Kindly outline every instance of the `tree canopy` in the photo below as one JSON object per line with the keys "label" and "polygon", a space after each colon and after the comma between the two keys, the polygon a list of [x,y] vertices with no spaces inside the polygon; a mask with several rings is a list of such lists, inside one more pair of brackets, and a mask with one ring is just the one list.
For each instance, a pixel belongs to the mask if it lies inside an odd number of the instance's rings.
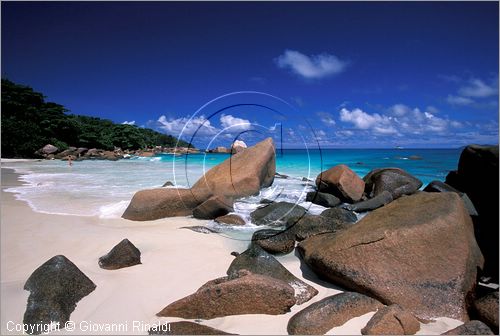
{"label": "tree canopy", "polygon": [[[1,157],[20,157],[27,158],[34,157],[34,152],[49,143],[61,149],[65,149],[69,146],[106,149],[113,150],[115,146],[124,149],[139,149],[152,146],[174,147],[178,142],[175,137],[157,132],[151,129],[138,127],[134,125],[117,124],[110,120],[80,115],[69,114],[67,109],[59,104],[45,101],[45,97],[42,93],[36,92],[30,87],[16,84],[9,80],[1,79],[1,106],[2,110],[1,131]],[[178,146],[187,147],[191,145],[181,139]]]}

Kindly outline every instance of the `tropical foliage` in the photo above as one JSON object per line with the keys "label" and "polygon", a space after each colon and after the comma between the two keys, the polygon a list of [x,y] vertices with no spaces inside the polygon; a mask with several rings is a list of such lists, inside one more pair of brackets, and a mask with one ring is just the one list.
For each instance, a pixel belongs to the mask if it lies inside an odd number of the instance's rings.
{"label": "tropical foliage", "polygon": [[[175,137],[157,132],[153,130],[125,124],[117,124],[109,120],[93,117],[69,114],[67,109],[62,105],[51,102],[46,102],[43,94],[36,92],[30,87],[16,84],[6,79],[2,79],[1,86],[1,157],[34,157],[34,152],[49,143],[63,150],[69,146],[106,149],[111,150],[117,147],[124,149],[138,149],[153,146],[159,146],[174,147],[178,141]],[[190,145],[183,141],[179,141],[179,146],[187,147]]]}

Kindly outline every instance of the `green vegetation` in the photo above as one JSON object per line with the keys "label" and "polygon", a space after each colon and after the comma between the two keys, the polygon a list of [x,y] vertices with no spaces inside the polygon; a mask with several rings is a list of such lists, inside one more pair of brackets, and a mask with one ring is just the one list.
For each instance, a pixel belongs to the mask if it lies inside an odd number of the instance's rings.
{"label": "green vegetation", "polygon": [[[29,87],[16,84],[3,78],[1,84],[1,106],[2,110],[1,131],[1,157],[21,157],[26,158],[35,157],[34,152],[49,143],[61,149],[65,149],[69,146],[113,150],[115,146],[124,149],[138,149],[153,146],[159,146],[174,147],[178,141],[175,137],[157,132],[151,129],[142,128],[132,125],[116,124],[109,120],[86,116],[67,114],[68,110],[61,105],[45,101],[43,94],[34,91]],[[183,141],[179,141],[179,146],[188,148],[189,144]]]}

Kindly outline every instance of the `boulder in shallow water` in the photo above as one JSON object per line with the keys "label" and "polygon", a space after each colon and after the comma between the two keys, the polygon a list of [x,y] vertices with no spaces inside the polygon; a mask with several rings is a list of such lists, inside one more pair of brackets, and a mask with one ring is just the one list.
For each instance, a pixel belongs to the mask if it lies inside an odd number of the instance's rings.
{"label": "boulder in shallow water", "polygon": [[252,237],[252,243],[257,245],[266,251],[272,254],[287,254],[293,251],[295,247],[295,238],[293,234],[290,230],[283,230],[264,229],[255,231]]}
{"label": "boulder in shallow water", "polygon": [[345,208],[352,211],[361,212],[371,211],[381,207],[393,201],[392,194],[388,191],[384,190],[383,192],[374,197],[370,199],[353,204],[346,205]]}
{"label": "boulder in shallow water", "polygon": [[295,304],[294,290],[287,283],[272,277],[257,274],[253,274],[247,271],[240,271],[236,277],[224,277],[209,281],[201,287],[193,294],[174,302],[170,304],[157,314],[157,316],[172,317],[180,317],[190,319],[209,319],[225,316],[247,314],[267,314],[274,315],[283,314],[289,311],[291,306]]}
{"label": "boulder in shallow water", "polygon": [[357,216],[352,211],[341,208],[330,208],[332,209],[327,209],[323,211],[320,215],[324,217],[328,217],[338,221],[341,221],[347,223],[355,223],[357,220]]}
{"label": "boulder in shallow water", "polygon": [[68,321],[78,302],[84,297],[91,293],[97,286],[69,260],[64,255],[59,255],[50,259],[33,272],[24,285],[24,289],[30,292],[26,310],[24,316],[23,323],[28,326],[31,334],[39,334],[48,330],[42,329],[51,322],[58,323],[63,326]]}
{"label": "boulder in shallow water", "polygon": [[203,191],[212,195],[221,195],[230,198],[244,197],[258,194],[261,188],[270,186],[273,182],[276,168],[275,159],[275,150],[272,138],[268,138],[253,146],[248,148],[243,151],[233,155],[220,164],[212,168],[192,186],[192,190]]}
{"label": "boulder in shallow water", "polygon": [[357,317],[376,310],[383,307],[381,303],[374,299],[359,293],[351,292],[344,292],[339,294],[327,297],[310,305],[292,316],[287,325],[287,330],[290,335],[323,335],[331,329],[341,325],[353,318]]}
{"label": "boulder in shallow water", "polygon": [[233,202],[232,200],[222,196],[212,196],[207,200],[202,203],[193,210],[193,217],[200,219],[214,219],[218,217],[226,215],[234,210],[233,207]]}
{"label": "boulder in shallow water", "polygon": [[414,335],[420,328],[420,324],[416,317],[409,312],[397,305],[392,305],[381,308],[377,311],[361,331],[362,335]]}
{"label": "boulder in shallow water", "polygon": [[244,225],[246,224],[244,219],[238,215],[234,214],[228,214],[226,215],[217,217],[216,219],[215,217],[215,222],[223,224],[231,225],[235,225],[239,226]]}
{"label": "boulder in shallow water", "polygon": [[257,194],[261,188],[270,186],[274,180],[275,166],[275,158],[274,145],[272,139],[268,138],[254,146],[232,156],[220,164],[212,168],[189,189],[168,189],[162,188],[140,191],[135,194],[122,217],[128,219],[142,221],[177,216],[187,216],[192,214],[193,209],[213,196],[225,197],[231,199]]}
{"label": "boulder in shallow water", "polygon": [[113,270],[136,265],[141,264],[141,254],[139,250],[128,239],[124,239],[119,243],[107,254],[99,258],[99,266],[104,269]]}
{"label": "boulder in shallow water", "polygon": [[443,335],[495,335],[492,331],[487,325],[480,321],[476,320],[471,320],[457,327],[442,334]]}
{"label": "boulder in shallow water", "polygon": [[357,174],[345,165],[338,165],[320,173],[316,179],[316,185],[319,191],[329,193],[341,199],[342,201],[352,203],[360,200],[363,194],[365,188],[365,184],[363,180],[357,176]]}
{"label": "boulder in shallow water", "polygon": [[304,215],[307,211],[306,209],[297,204],[286,202],[274,202],[258,208],[250,213],[251,220],[253,224],[258,225],[272,225],[276,226],[284,224],[289,218],[294,217],[300,217]]}
{"label": "boulder in shallow water", "polygon": [[153,327],[148,330],[148,335],[234,335],[214,328],[197,323],[188,321],[180,321],[176,322],[171,322],[161,325]]}
{"label": "boulder in shallow water", "polygon": [[373,170],[366,175],[363,179],[366,185],[365,190],[366,194],[371,198],[375,197],[385,191],[389,191],[395,200],[403,195],[410,195],[416,192],[422,185],[421,181],[403,170],[398,168],[383,168]]}
{"label": "boulder in shallow water", "polygon": [[174,186],[174,182],[173,184],[171,181],[167,181],[161,186],[164,187]]}
{"label": "boulder in shallow water", "polygon": [[303,281],[297,278],[284,267],[278,260],[258,246],[252,243],[251,245],[247,250],[240,254],[238,254],[231,264],[227,272],[229,278],[237,277],[242,270],[247,270],[253,273],[271,277],[278,279],[287,283],[294,289],[296,301],[298,305],[308,301],[313,297],[318,294],[317,290]]}
{"label": "boulder in shallow water", "polygon": [[330,194],[314,191],[312,191],[307,193],[306,197],[306,201],[326,207],[334,207],[341,203],[340,199]]}
{"label": "boulder in shallow water", "polygon": [[166,217],[183,216],[187,216],[192,215],[192,210],[207,199],[207,194],[202,194],[196,193],[189,189],[159,188],[158,189],[142,190],[136,193],[133,197],[129,205],[122,216],[123,218],[131,220],[140,221],[154,220]]}
{"label": "boulder in shallow water", "polygon": [[306,262],[315,272],[334,283],[376,297],[386,304],[398,304],[421,318],[431,318],[441,316],[464,320],[468,319],[467,308],[471,303],[469,301],[475,288],[477,269],[483,266],[483,258],[474,237],[472,222],[459,196],[454,193],[430,193],[422,192],[411,196],[403,197],[370,213],[356,224],[343,231],[333,234],[328,233],[311,237],[300,243],[297,248]]}

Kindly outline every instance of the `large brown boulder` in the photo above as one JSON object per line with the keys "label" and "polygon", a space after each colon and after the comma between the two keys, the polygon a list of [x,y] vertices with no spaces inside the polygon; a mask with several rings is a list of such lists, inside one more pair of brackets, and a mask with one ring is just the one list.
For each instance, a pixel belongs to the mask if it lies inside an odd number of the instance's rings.
{"label": "large brown boulder", "polygon": [[402,169],[396,168],[384,168],[372,170],[363,179],[366,185],[365,190],[366,194],[371,198],[377,196],[385,191],[387,191],[391,193],[393,199],[397,199],[403,195],[410,195],[414,193],[422,186],[422,182]]}
{"label": "large brown boulder", "polygon": [[474,220],[475,234],[479,245],[485,257],[485,264],[484,275],[493,278],[493,282],[498,282],[499,270],[499,255],[498,251],[499,241],[499,146],[491,146],[469,145],[462,152],[459,161],[457,171],[450,172],[446,178],[446,183],[459,190],[467,194],[477,211],[478,215]]}
{"label": "large brown boulder", "polygon": [[454,193],[430,193],[422,192],[411,196],[403,197],[370,213],[356,224],[347,229],[334,234],[325,234],[311,237],[299,244],[298,248],[306,263],[317,273],[333,282],[380,299],[385,304],[398,304],[421,318],[444,316],[468,321],[467,309],[475,287],[477,268],[483,265],[483,258],[474,237],[472,222],[459,196]]}
{"label": "large brown boulder", "polygon": [[142,221],[153,220],[166,217],[181,216],[187,216],[192,214],[192,210],[207,199],[209,195],[203,194],[196,194],[190,189],[158,188],[159,189],[142,190],[136,193],[133,197],[129,205],[121,217],[131,220]]}
{"label": "large brown boulder", "polygon": [[362,179],[346,165],[338,165],[318,174],[316,181],[316,185],[319,191],[333,194],[335,196],[346,202],[352,203],[360,200],[363,194],[365,188],[365,184]]}
{"label": "large brown boulder", "polygon": [[362,335],[414,335],[420,328],[420,324],[416,317],[409,312],[397,305],[392,305],[381,308],[377,311],[361,331]]}
{"label": "large brown boulder", "polygon": [[224,277],[209,281],[201,287],[193,294],[174,302],[170,304],[157,314],[157,316],[172,317],[180,317],[190,319],[209,319],[231,315],[252,314],[267,314],[274,315],[283,314],[289,311],[291,306],[295,305],[294,289],[285,282],[271,277],[257,274],[253,274],[247,271],[240,271],[238,277],[231,278]]}
{"label": "large brown boulder", "polygon": [[261,188],[270,186],[274,180],[275,168],[275,153],[273,141],[270,137],[254,146],[232,156],[220,164],[211,169],[193,185],[191,189],[156,189],[139,191],[134,196],[129,206],[121,217],[133,220],[152,220],[167,217],[191,215],[194,208],[213,196],[219,196],[231,199],[257,194]]}
{"label": "large brown boulder", "polygon": [[206,190],[213,195],[221,195],[232,198],[249,196],[257,194],[261,188],[271,186],[274,180],[275,169],[275,150],[272,138],[268,138],[252,147],[233,155],[220,164],[207,171],[204,176],[193,185],[192,189],[197,190]]}
{"label": "large brown boulder", "polygon": [[331,329],[338,326],[342,325],[352,318],[357,317],[376,310],[383,307],[381,303],[374,299],[358,293],[350,292],[344,292],[339,294],[327,297],[310,305],[297,313],[290,319],[287,326],[287,330],[290,335],[323,335]]}

